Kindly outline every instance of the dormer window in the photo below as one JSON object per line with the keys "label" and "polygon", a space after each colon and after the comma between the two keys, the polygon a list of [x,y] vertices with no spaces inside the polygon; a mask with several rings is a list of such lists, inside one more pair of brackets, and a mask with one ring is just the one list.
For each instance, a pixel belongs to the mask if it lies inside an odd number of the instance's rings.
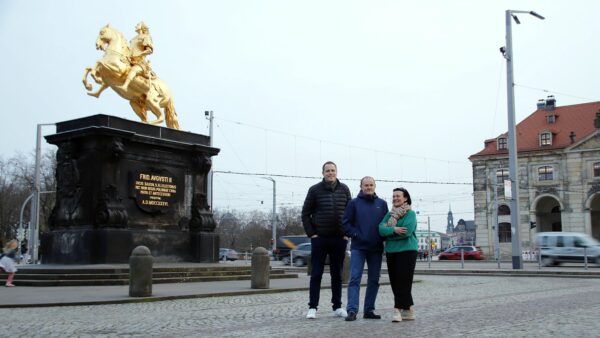
{"label": "dormer window", "polygon": [[542,132],[539,137],[540,145],[541,146],[548,146],[552,145],[552,133],[548,132]]}
{"label": "dormer window", "polygon": [[499,137],[497,140],[497,150],[506,150],[507,148],[507,138],[505,137]]}

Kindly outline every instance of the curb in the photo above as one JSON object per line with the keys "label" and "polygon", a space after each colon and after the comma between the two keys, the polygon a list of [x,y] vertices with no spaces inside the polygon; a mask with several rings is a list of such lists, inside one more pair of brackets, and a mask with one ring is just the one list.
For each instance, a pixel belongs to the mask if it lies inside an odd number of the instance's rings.
{"label": "curb", "polygon": [[[44,307],[80,306],[99,305],[124,304],[139,303],[144,303],[174,300],[193,299],[219,297],[239,296],[259,294],[265,294],[282,293],[300,291],[308,291],[310,287],[297,287],[295,288],[267,289],[254,289],[239,291],[219,292],[204,294],[194,294],[169,296],[133,297],[121,299],[94,301],[69,302],[51,303],[41,303],[19,304],[10,305],[4,304],[0,304],[0,309],[5,308],[21,308]],[[389,282],[380,282],[380,285],[389,285]],[[330,289],[330,285],[321,287],[321,289]],[[366,286],[366,283],[362,283],[361,286]],[[415,280],[414,279],[414,283],[422,281]]]}

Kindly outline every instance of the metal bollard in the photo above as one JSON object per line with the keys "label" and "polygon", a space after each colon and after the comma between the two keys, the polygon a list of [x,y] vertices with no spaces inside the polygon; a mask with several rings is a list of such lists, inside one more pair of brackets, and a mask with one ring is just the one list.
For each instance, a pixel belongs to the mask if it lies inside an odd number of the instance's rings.
{"label": "metal bollard", "polygon": [[350,273],[350,256],[348,252],[345,252],[345,255],[343,263],[342,278],[342,284],[348,284]]}
{"label": "metal bollard", "polygon": [[138,246],[133,250],[129,260],[130,267],[129,272],[129,297],[148,297],[152,295],[152,282],[153,258],[149,249],[144,246]]}
{"label": "metal bollard", "polygon": [[465,250],[461,249],[461,269],[464,269],[464,251]]}
{"label": "metal bollard", "polygon": [[270,260],[268,252],[265,248],[261,247],[257,247],[253,252],[252,256],[251,269],[251,289],[268,289],[270,285]]}

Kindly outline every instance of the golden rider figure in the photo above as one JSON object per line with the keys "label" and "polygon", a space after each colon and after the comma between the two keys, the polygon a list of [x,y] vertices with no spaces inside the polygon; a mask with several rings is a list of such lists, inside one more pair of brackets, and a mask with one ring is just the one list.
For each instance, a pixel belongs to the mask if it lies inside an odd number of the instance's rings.
{"label": "golden rider figure", "polygon": [[146,59],[146,56],[153,53],[153,46],[151,37],[147,25],[142,21],[135,26],[135,31],[139,34],[131,40],[130,44],[131,54],[129,58],[132,66],[122,87],[122,88],[126,90],[133,79],[138,75],[140,75],[148,79],[153,79],[156,77],[151,69],[150,64]]}

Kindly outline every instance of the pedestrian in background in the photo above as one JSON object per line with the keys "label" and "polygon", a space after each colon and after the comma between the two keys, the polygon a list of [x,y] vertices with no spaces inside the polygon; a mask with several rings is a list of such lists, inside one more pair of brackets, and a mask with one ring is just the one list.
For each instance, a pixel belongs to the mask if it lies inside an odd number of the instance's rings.
{"label": "pedestrian in background", "polygon": [[18,242],[17,240],[11,240],[4,246],[2,254],[0,260],[0,268],[9,275],[8,276],[5,285],[7,287],[11,287],[16,286],[12,283],[15,273],[17,270],[15,263],[15,259],[17,254]]}
{"label": "pedestrian in background", "polygon": [[319,303],[321,282],[327,255],[330,259],[330,267],[333,315],[337,317],[346,317],[347,313],[342,307],[341,297],[342,293],[342,270],[348,238],[343,234],[342,219],[345,207],[351,199],[350,189],[337,179],[337,167],[334,162],[328,161],[322,167],[323,180],[309,188],[302,210],[302,220],[305,233],[311,240],[311,262],[312,266],[309,290],[309,309],[305,318],[315,319]]}
{"label": "pedestrian in background", "polygon": [[379,287],[379,282],[383,253],[383,241],[378,232],[378,224],[388,211],[387,203],[378,197],[375,192],[376,184],[372,177],[367,176],[362,179],[360,184],[361,190],[356,198],[351,201],[346,208],[343,222],[346,235],[351,238],[350,276],[347,290],[348,300],[346,321],[352,321],[356,320],[359,307],[360,288],[365,262],[368,268],[368,277],[363,310],[363,319],[378,319],[382,317],[375,313],[375,303]]}
{"label": "pedestrian in background", "polygon": [[416,229],[417,225],[416,214],[411,208],[412,201],[410,195],[406,189],[402,188],[397,188],[393,190],[393,208],[383,219],[379,225],[379,234],[385,238],[385,248],[388,271],[391,286],[394,296],[394,311],[392,319],[393,322],[400,322],[403,320],[415,320],[415,315],[413,308],[412,288],[414,273],[418,251],[418,243],[416,235]]}

